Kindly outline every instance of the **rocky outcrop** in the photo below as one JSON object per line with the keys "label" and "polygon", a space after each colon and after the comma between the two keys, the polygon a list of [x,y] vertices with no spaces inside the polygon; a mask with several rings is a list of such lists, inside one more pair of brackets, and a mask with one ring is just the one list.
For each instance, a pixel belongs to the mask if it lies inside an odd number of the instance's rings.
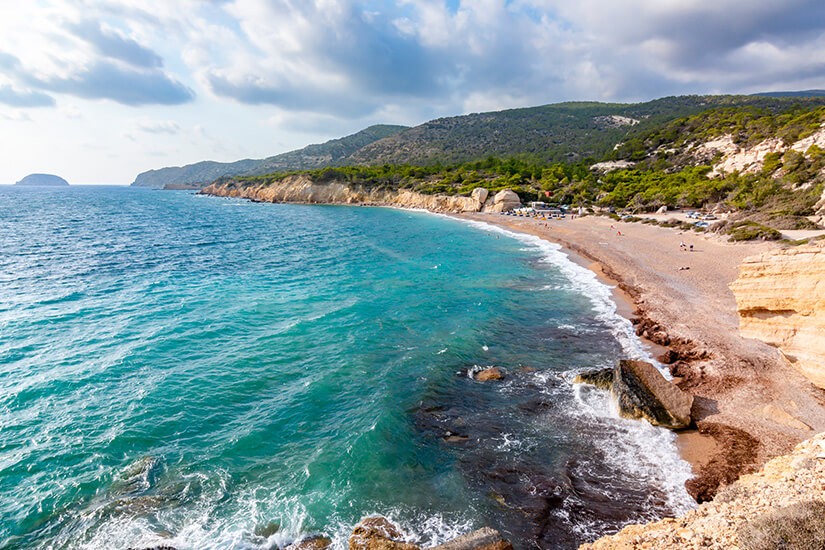
{"label": "rocky outcrop", "polygon": [[442,195],[427,195],[404,189],[393,190],[349,185],[336,181],[320,183],[305,175],[295,175],[266,184],[251,184],[233,180],[213,183],[202,190],[203,194],[219,196],[245,198],[261,202],[278,202],[301,203],[384,205],[400,207],[425,209],[436,212],[478,212],[484,210],[500,212],[512,209],[514,204],[521,205],[520,201],[514,192],[507,190],[501,191],[492,199],[488,198],[488,190],[481,188],[474,189],[470,197]]}
{"label": "rocky outcrop", "polygon": [[590,166],[590,170],[602,173],[608,173],[617,170],[622,170],[634,167],[636,163],[631,161],[623,160],[619,160],[617,161],[607,161],[594,164]]}
{"label": "rocky outcrop", "polygon": [[746,475],[719,493],[714,501],[703,504],[679,518],[670,518],[645,525],[630,525],[618,533],[581,546],[579,550],[608,550],[653,548],[663,550],[707,549],[724,550],[732,549],[825,548],[825,522],[823,518],[823,495],[825,491],[825,432],[798,445],[791,454],[770,460],[758,473]]}
{"label": "rocky outcrop", "polygon": [[607,369],[602,369],[587,371],[579,374],[575,376],[573,382],[579,384],[585,384],[592,385],[600,389],[606,390],[610,390],[612,386],[614,373],[615,369],[611,368],[605,368]]}
{"label": "rocky outcrop", "polygon": [[644,419],[655,425],[673,429],[681,429],[690,426],[693,396],[683,391],[669,381],[651,364],[643,361],[629,360],[620,360],[615,369],[602,369],[581,373],[574,378],[574,382],[590,384],[603,389],[609,389],[618,405],[621,416],[634,419]]}
{"label": "rocky outcrop", "polygon": [[401,529],[383,516],[373,516],[362,519],[354,529],[349,539],[349,550],[418,550],[419,546],[405,541],[405,537]]}
{"label": "rocky outcrop", "polygon": [[[373,516],[362,519],[354,529],[349,541],[349,550],[417,550],[421,547],[407,541],[405,536],[401,529],[383,516]],[[485,527],[430,548],[429,550],[513,550],[512,544],[501,536],[499,532],[489,527]]]}
{"label": "rocky outcrop", "polygon": [[691,409],[693,402],[693,396],[681,390],[674,384],[665,379],[661,372],[648,362],[634,360],[621,360],[614,372],[611,392],[617,399],[621,416],[648,420],[651,424],[672,429],[680,429],[688,427],[691,423]]}
{"label": "rocky outcrop", "polygon": [[735,172],[746,173],[757,173],[763,168],[766,156],[772,153],[783,154],[791,149],[808,157],[811,146],[825,148],[825,128],[821,128],[809,136],[788,145],[784,143],[782,139],[774,137],[766,139],[754,145],[744,147],[737,144],[732,135],[728,134],[697,145],[692,149],[692,154],[698,162],[714,162],[713,169],[708,173],[709,177],[719,176]]}
{"label": "rocky outcrop", "polygon": [[501,536],[499,532],[489,527],[485,527],[454,539],[446,543],[431,548],[430,550],[513,550],[512,544]]}
{"label": "rocky outcrop", "polygon": [[507,189],[498,192],[495,196],[490,199],[488,199],[484,207],[484,211],[495,212],[504,212],[511,211],[521,206],[521,201],[517,194],[511,190]]}
{"label": "rocky outcrop", "polygon": [[501,380],[505,378],[505,373],[501,368],[497,367],[490,367],[477,372],[473,375],[474,379],[478,381],[482,381]]}
{"label": "rocky outcrop", "polygon": [[825,388],[825,281],[825,242],[817,244],[773,251],[745,259],[741,265],[739,277],[731,286],[736,299],[739,316],[740,333],[745,337],[758,339],[778,348],[791,363],[805,376],[819,387]]}

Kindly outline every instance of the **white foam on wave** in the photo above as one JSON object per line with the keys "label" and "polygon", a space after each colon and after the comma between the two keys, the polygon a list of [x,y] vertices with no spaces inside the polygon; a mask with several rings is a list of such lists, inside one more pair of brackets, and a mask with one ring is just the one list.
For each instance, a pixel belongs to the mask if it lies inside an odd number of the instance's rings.
{"label": "white foam on wave", "polygon": [[626,419],[619,416],[617,405],[608,393],[586,385],[574,384],[573,388],[575,399],[580,406],[572,410],[572,414],[609,424],[611,436],[603,439],[602,443],[605,456],[609,456],[611,464],[641,481],[661,488],[667,500],[667,507],[676,515],[682,514],[696,507],[696,503],[687,492],[684,486],[685,482],[693,476],[690,464],[683,460],[676,450],[676,434],[669,430],[651,425],[648,421]]}

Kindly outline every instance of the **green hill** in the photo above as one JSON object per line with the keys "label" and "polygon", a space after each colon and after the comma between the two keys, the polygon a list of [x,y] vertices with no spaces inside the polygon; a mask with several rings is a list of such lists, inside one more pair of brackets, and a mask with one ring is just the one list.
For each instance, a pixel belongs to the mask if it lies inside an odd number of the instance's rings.
{"label": "green hill", "polygon": [[[813,229],[825,211],[825,98],[786,98],[730,96],[700,97],[690,96],[633,105],[576,103],[441,119],[396,134],[363,147],[346,159],[351,165],[319,168],[302,172],[318,183],[333,181],[363,188],[408,189],[427,194],[468,194],[477,186],[491,191],[510,188],[526,200],[551,197],[553,202],[638,213],[649,212],[665,207],[717,210],[735,213],[727,227],[741,237],[776,238],[776,229]],[[268,185],[296,172],[281,172],[259,176],[236,178],[232,185]]]}
{"label": "green hill", "polygon": [[825,98],[806,99],[751,96],[681,96],[664,98],[640,104],[619,104],[584,102],[557,104],[437,119],[399,133],[361,148],[347,159],[347,164],[413,164],[417,165],[452,164],[479,160],[489,156],[502,157],[518,156],[542,163],[573,162],[585,159],[599,160],[608,155],[617,143],[660,127],[670,121],[718,107],[747,107],[769,109],[783,109],[795,103],[825,104]]}
{"label": "green hill", "polygon": [[228,163],[205,161],[180,167],[170,167],[152,170],[139,174],[131,186],[158,188],[166,186],[189,186],[198,187],[225,176],[252,175],[278,171],[308,169],[340,163],[355,151],[371,143],[406,129],[404,126],[382,125],[375,125],[349,136],[331,140],[325,143],[310,145],[302,149],[285,153],[262,159],[246,159]]}

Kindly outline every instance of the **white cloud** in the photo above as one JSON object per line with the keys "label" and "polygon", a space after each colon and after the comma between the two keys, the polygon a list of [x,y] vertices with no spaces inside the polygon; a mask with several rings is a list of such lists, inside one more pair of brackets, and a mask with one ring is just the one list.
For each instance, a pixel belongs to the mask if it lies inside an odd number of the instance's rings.
{"label": "white cloud", "polygon": [[176,122],[168,120],[155,120],[143,119],[138,121],[136,125],[139,131],[155,134],[176,134],[180,132],[181,128]]}
{"label": "white cloud", "polygon": [[[715,0],[577,0],[463,0],[457,4],[440,0],[101,0],[41,0],[37,2],[5,2],[0,19],[0,119],[0,138],[5,132],[4,150],[33,149],[17,156],[35,162],[57,147],[42,136],[52,132],[66,152],[65,158],[86,170],[97,163],[79,161],[84,152],[63,146],[78,135],[100,135],[105,143],[122,148],[121,161],[110,165],[113,172],[137,166],[152,167],[149,151],[169,151],[170,161],[189,162],[217,155],[223,160],[268,155],[346,134],[376,122],[415,124],[440,116],[580,99],[612,101],[644,100],[671,94],[825,88],[825,4],[818,0]],[[72,180],[92,181],[88,174]],[[195,125],[211,130],[200,135]]]}

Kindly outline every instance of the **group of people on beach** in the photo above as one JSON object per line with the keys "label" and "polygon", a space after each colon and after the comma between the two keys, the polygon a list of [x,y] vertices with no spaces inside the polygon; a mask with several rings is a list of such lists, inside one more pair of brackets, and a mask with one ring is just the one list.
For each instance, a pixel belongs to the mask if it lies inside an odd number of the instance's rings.
{"label": "group of people on beach", "polygon": [[681,251],[688,251],[693,252],[694,248],[694,247],[693,243],[688,246],[684,241],[681,241],[679,246]]}

